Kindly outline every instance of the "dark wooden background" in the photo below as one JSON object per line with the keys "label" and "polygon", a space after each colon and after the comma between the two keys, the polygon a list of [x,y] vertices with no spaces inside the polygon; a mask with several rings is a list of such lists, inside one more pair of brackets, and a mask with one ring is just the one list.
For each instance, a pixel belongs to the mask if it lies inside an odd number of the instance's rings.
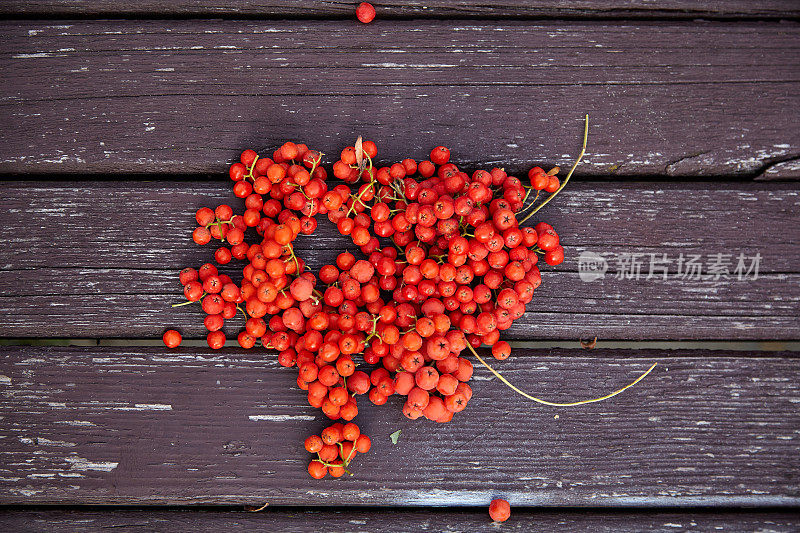
{"label": "dark wooden background", "polygon": [[[499,529],[511,531],[728,530],[796,531],[800,489],[800,252],[800,5],[792,1],[551,1],[375,2],[379,17],[369,26],[354,21],[355,1],[192,1],[14,0],[0,3],[0,154],[2,251],[0,255],[0,513],[0,529],[11,531],[88,531],[114,527],[156,530],[492,531],[486,508],[494,496],[510,500],[514,515]],[[266,150],[292,138],[334,154],[360,134],[377,141],[382,161],[424,156],[436,144],[451,145],[454,159],[471,169],[491,164],[521,173],[534,164],[569,166],[578,150],[582,116],[591,116],[589,151],[568,190],[540,214],[557,227],[568,252],[564,265],[547,272],[526,317],[506,333],[515,343],[514,357],[497,366],[519,387],[557,401],[598,395],[630,381],[655,361],[661,363],[645,382],[610,401],[567,410],[533,406],[477,367],[471,407],[445,426],[403,419],[396,399],[381,409],[365,405],[358,421],[373,438],[373,452],[358,459],[354,479],[311,481],[301,440],[326,424],[268,352],[205,349],[198,310],[169,308],[180,296],[176,270],[207,261],[211,252],[190,242],[194,209],[232,200],[225,168],[245,146]],[[759,278],[751,280],[616,279],[614,263],[604,281],[581,282],[576,258],[584,250],[613,254],[762,254]],[[325,223],[299,246],[316,267],[347,245]],[[181,328],[189,342],[170,353],[157,340],[167,326]],[[579,339],[600,337],[596,350],[580,349]],[[269,502],[270,510],[250,514],[244,509]],[[402,429],[397,446],[388,436]]]}

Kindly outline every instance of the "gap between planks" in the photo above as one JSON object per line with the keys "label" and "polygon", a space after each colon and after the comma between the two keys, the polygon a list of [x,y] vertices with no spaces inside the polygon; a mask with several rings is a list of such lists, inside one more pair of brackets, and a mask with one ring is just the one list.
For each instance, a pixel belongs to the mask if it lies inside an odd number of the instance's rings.
{"label": "gap between planks", "polygon": [[[590,356],[593,350],[614,350],[618,349],[631,350],[713,350],[741,352],[800,352],[800,341],[663,341],[655,340],[627,341],[603,340],[599,339],[593,348],[586,348],[586,355]],[[145,338],[106,338],[102,339],[82,338],[0,338],[0,346],[49,346],[72,347],[159,347],[164,344],[161,339]],[[511,348],[544,350],[555,349],[572,349],[581,348],[580,341],[543,341],[510,341]],[[185,338],[180,345],[184,347],[207,348],[206,340],[200,339]],[[239,348],[237,341],[229,340],[225,345],[225,349]],[[593,339],[582,339],[588,343]]]}
{"label": "gap between planks", "polygon": [[[395,507],[347,509],[336,507],[311,510],[301,507],[270,507],[265,511],[253,513],[234,507],[70,507],[14,506],[0,514],[0,525],[6,524],[8,531],[60,531],[104,532],[111,528],[144,529],[156,531],[195,530],[228,530],[278,531],[296,533],[314,530],[346,532],[389,531],[394,533],[443,531],[498,532],[502,529],[488,519],[487,506],[455,510],[436,508],[413,510]],[[796,509],[776,508],[737,509],[725,508],[689,508],[678,511],[658,508],[644,509],[603,509],[581,508],[550,509],[513,507],[511,520],[501,525],[503,532],[560,531],[595,533],[615,533],[621,530],[674,531],[716,530],[791,531],[800,524]]]}
{"label": "gap between planks", "polygon": [[[800,17],[796,3],[786,0],[707,2],[690,2],[679,0],[663,0],[657,4],[640,0],[629,1],[607,0],[599,2],[546,0],[542,1],[507,0],[467,0],[456,3],[445,0],[428,0],[422,4],[394,0],[375,2],[378,20],[428,19],[445,18],[449,19],[522,20],[550,20],[554,19],[575,20],[694,20],[698,18],[725,21],[748,21],[791,19]],[[297,2],[288,0],[249,2],[238,0],[223,2],[211,0],[178,0],[167,3],[145,0],[137,2],[127,1],[93,0],[78,3],[59,0],[34,0],[25,2],[5,2],[0,8],[0,13],[8,18],[83,19],[118,17],[134,18],[187,19],[204,17],[246,19],[322,19],[354,21],[354,9],[357,2],[312,0],[306,1],[300,10]]]}

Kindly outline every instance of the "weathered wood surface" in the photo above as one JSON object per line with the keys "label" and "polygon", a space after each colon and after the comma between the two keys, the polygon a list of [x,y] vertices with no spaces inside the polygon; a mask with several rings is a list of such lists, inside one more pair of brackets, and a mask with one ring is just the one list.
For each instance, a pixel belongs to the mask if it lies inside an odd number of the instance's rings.
{"label": "weathered wood surface", "polygon": [[[713,1],[662,0],[656,3],[644,0],[571,1],[567,0],[464,0],[457,2],[442,0],[412,1],[386,0],[374,3],[379,17],[474,17],[478,18],[557,17],[675,18],[682,19],[702,17],[731,19],[746,18],[794,18],[800,16],[797,4],[789,0],[774,0],[754,2],[745,0]],[[141,16],[220,15],[235,17],[245,16],[328,17],[354,17],[355,2],[347,0],[262,0],[251,1],[237,0],[224,2],[219,0],[181,0],[166,2],[151,0],[134,1],[94,0],[8,0],[0,5],[0,14],[48,17],[56,16],[129,15]]]}
{"label": "weathered wood surface", "polygon": [[37,509],[29,511],[13,510],[0,512],[0,528],[21,533],[36,532],[105,532],[112,527],[126,530],[141,529],[158,532],[189,531],[280,531],[284,533],[306,533],[313,527],[315,531],[333,531],[341,533],[357,533],[381,531],[396,533],[439,532],[527,532],[614,533],[625,531],[670,532],[679,531],[768,531],[776,533],[796,531],[800,522],[793,511],[771,510],[691,510],[669,511],[615,510],[541,510],[513,509],[511,519],[500,528],[490,522],[486,508],[478,510],[415,510],[359,509],[343,510],[331,509],[306,511],[283,509],[255,513],[243,511],[196,511],[178,510],[168,511],[111,509],[106,511],[92,510],[51,510]]}
{"label": "weathered wood surface", "polygon": [[[556,227],[567,250],[567,262],[556,268],[543,266],[544,280],[525,318],[506,333],[510,339],[574,339],[598,336],[603,339],[800,339],[800,260],[795,249],[800,236],[800,194],[795,185],[635,183],[620,185],[575,181],[541,215]],[[230,181],[223,176],[211,182],[10,182],[4,187],[6,198],[0,207],[0,221],[9,242],[0,267],[0,337],[159,337],[165,327],[179,327],[188,338],[205,335],[200,308],[169,308],[183,299],[176,272],[211,260],[214,246],[199,247],[190,240],[196,208],[227,202],[240,207],[241,201],[228,193]],[[700,254],[704,265],[717,253],[730,254],[731,271],[740,252],[750,258],[761,253],[758,279],[681,279],[676,272],[678,257]],[[297,248],[315,270],[352,244],[338,234],[323,215],[316,235],[298,239]],[[589,283],[580,280],[578,258],[586,250],[604,254],[610,264],[605,279]],[[616,279],[626,254],[641,254],[642,272],[640,279]],[[651,254],[666,255],[671,269],[667,279],[649,279]],[[234,277],[241,264],[235,261],[224,269]],[[240,320],[232,320],[228,334],[237,334]]]}
{"label": "weathered wood surface", "polygon": [[[399,411],[399,397],[379,409],[362,401],[358,422],[373,441],[371,453],[357,458],[352,479],[312,481],[304,470],[310,455],[302,449],[302,439],[326,425],[320,413],[305,404],[305,395],[294,386],[295,370],[281,369],[268,352],[107,348],[44,348],[0,347],[2,430],[4,444],[0,449],[0,502],[7,503],[242,504],[456,506],[484,506],[493,497],[504,496],[514,505],[640,506],[677,505],[797,505],[800,501],[800,411],[800,367],[795,353],[758,354],[684,351],[517,350],[511,360],[495,365],[520,388],[555,401],[597,396],[626,384],[656,360],[661,364],[642,383],[609,401],[575,408],[541,408],[510,391],[480,366],[472,383],[475,393],[469,408],[447,425],[407,421]],[[402,429],[398,445],[392,445],[388,434]]]}
{"label": "weathered wood surface", "polygon": [[577,153],[583,112],[591,113],[590,149],[580,173],[601,176],[669,175],[674,176],[723,175],[755,178],[771,165],[800,157],[800,92],[800,25],[793,23],[566,23],[430,21],[386,21],[357,26],[339,21],[113,21],[5,22],[0,27],[4,38],[0,47],[0,105],[4,127],[0,133],[0,172],[84,173],[121,172],[160,173],[215,172],[247,145],[262,148],[296,137],[333,154],[361,133],[376,140],[386,160],[425,156],[435,144],[451,145],[456,160],[523,170],[540,162],[565,164]]}
{"label": "weathered wood surface", "polygon": [[764,180],[789,179],[795,179],[800,177],[800,160],[792,159],[787,161],[776,163],[768,166],[757,179]]}

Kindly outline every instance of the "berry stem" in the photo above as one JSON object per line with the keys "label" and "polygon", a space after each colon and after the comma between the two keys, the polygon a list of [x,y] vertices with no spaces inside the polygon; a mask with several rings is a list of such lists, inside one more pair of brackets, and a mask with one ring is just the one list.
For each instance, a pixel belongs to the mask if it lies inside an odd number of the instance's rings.
{"label": "berry stem", "polygon": [[534,209],[523,219],[519,223],[520,225],[529,219],[564,189],[576,168],[585,154],[588,138],[589,116],[587,113],[585,116],[585,124],[582,149],[578,157],[564,180],[561,184],[559,188],[546,199],[538,206]]}
{"label": "berry stem", "polygon": [[498,372],[486,363],[477,353],[470,343],[467,343],[467,346],[480,363],[488,369],[506,385],[514,391],[527,398],[538,403],[550,406],[561,407],[568,407],[603,401],[619,394],[632,387],[645,378],[658,364],[655,363],[645,372],[633,382],[620,389],[601,397],[592,399],[573,402],[561,403],[551,402],[534,397],[524,392],[512,384]]}
{"label": "berry stem", "polygon": [[[199,303],[200,301],[201,300],[194,301],[190,301],[192,300],[176,304],[172,304],[171,307],[177,307],[187,305],[194,303]],[[205,297],[205,292],[204,295]]]}
{"label": "berry stem", "polygon": [[360,204],[366,207],[366,206],[361,199],[366,191],[372,189],[374,184],[375,180],[371,180],[367,185],[369,187],[364,187],[357,196],[351,195],[353,199],[352,206],[348,210],[347,214],[348,218],[355,210],[357,204]]}
{"label": "berry stem", "polygon": [[253,174],[254,169],[259,157],[260,156],[256,155],[246,175],[245,174],[245,179],[249,178],[253,180],[255,183],[255,178]]}
{"label": "berry stem", "polygon": [[269,501],[262,506],[256,509],[250,509],[250,512],[259,512],[265,510],[269,505]]}

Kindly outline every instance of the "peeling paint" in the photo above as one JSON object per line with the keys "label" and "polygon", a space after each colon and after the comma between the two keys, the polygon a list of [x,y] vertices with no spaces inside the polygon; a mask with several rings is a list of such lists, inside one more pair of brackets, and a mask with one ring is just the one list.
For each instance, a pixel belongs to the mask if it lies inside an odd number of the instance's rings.
{"label": "peeling paint", "polygon": [[87,459],[79,457],[68,457],[64,460],[71,464],[71,470],[85,471],[88,470],[109,472],[118,467],[119,463],[117,462],[99,462],[91,461]]}

